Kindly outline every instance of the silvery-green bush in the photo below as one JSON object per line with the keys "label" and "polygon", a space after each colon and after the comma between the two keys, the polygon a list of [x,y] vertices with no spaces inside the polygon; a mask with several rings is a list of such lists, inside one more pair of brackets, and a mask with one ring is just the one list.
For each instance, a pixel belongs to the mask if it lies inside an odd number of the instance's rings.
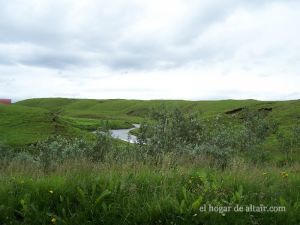
{"label": "silvery-green bush", "polygon": [[39,161],[37,161],[33,155],[27,152],[20,152],[18,153],[17,153],[11,161],[16,164],[20,165],[24,165],[39,166]]}
{"label": "silvery-green bush", "polygon": [[103,161],[107,153],[113,151],[113,144],[111,136],[108,130],[103,130],[103,129],[96,132],[96,140],[93,142],[88,142],[84,139],[76,138],[71,139],[60,136],[53,136],[44,141],[41,141],[36,144],[31,146],[30,151],[36,156],[35,158],[40,164],[44,170],[44,171],[48,171],[49,169],[54,168],[62,163],[67,160],[75,160],[84,158],[93,161]]}
{"label": "silvery-green bush", "polygon": [[143,151],[147,151],[147,154],[154,155],[169,152],[176,152],[180,153],[191,149],[199,154],[206,154],[217,160],[222,167],[226,165],[228,160],[234,153],[250,151],[251,149],[255,149],[263,143],[271,134],[275,132],[277,128],[275,124],[262,112],[245,110],[239,119],[234,119],[222,114],[215,117],[205,118],[201,118],[199,114],[183,113],[180,109],[168,110],[164,107],[150,113],[150,118],[142,123],[138,137],[138,141]]}
{"label": "silvery-green bush", "polygon": [[70,139],[60,136],[51,136],[47,140],[38,142],[37,144],[31,147],[31,151],[35,153],[36,159],[40,164],[45,171],[55,167],[60,164],[66,160],[71,160],[83,158],[87,158],[92,151],[93,146],[89,143],[83,139],[76,138]]}

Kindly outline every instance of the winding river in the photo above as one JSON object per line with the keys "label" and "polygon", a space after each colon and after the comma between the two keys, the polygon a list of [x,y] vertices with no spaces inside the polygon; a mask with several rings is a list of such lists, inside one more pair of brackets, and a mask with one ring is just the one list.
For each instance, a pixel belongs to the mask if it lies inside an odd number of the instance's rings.
{"label": "winding river", "polygon": [[112,137],[115,138],[132,143],[137,143],[137,137],[129,133],[132,130],[138,128],[140,128],[140,124],[133,124],[134,127],[129,129],[122,129],[110,130],[111,134]]}

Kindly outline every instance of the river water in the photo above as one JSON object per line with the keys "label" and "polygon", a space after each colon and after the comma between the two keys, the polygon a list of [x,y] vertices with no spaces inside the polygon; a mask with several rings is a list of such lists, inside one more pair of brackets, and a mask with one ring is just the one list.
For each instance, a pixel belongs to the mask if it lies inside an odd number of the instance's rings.
{"label": "river water", "polygon": [[129,129],[122,129],[110,130],[111,134],[112,137],[115,138],[132,143],[137,143],[137,138],[136,136],[129,133],[132,130],[138,128],[140,128],[140,124],[133,124],[134,127]]}

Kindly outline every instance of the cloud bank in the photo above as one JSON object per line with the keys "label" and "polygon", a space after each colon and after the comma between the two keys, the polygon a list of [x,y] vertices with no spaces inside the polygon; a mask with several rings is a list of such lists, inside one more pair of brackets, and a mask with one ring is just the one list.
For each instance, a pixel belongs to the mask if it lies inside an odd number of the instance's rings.
{"label": "cloud bank", "polygon": [[291,99],[300,98],[300,42],[300,2],[296,0],[230,0],[226,1],[214,0],[166,0],[162,1],[120,0],[103,1],[89,0],[46,0],[42,1],[0,0],[0,97],[19,99],[38,97],[115,98],[148,99],[223,99],[228,98],[241,99],[245,98],[268,99]]}

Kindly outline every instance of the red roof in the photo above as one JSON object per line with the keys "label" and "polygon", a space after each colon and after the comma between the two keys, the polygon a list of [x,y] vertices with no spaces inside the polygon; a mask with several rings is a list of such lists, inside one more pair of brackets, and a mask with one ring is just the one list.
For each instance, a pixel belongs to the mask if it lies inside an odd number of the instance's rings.
{"label": "red roof", "polygon": [[11,99],[0,99],[0,104],[4,104],[8,105],[11,104]]}

